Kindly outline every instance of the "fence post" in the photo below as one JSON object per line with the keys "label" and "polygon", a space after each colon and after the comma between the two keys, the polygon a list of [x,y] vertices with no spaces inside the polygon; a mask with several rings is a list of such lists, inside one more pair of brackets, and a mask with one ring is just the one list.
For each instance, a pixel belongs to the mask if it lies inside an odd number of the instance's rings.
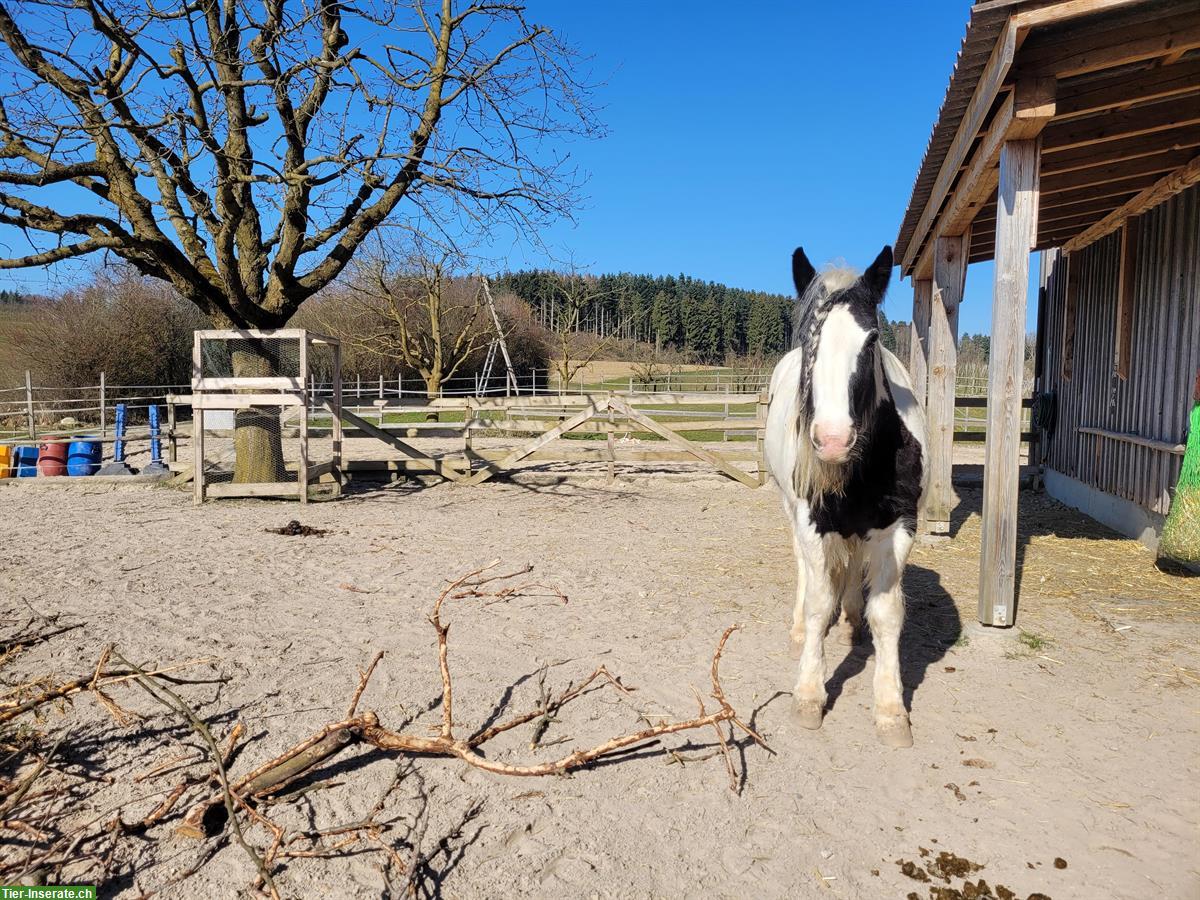
{"label": "fence post", "polygon": [[402,399],[403,394],[402,385],[402,374],[398,373],[397,378],[397,388],[398,398]]}
{"label": "fence post", "polygon": [[765,484],[767,475],[765,463],[765,433],[766,421],[769,410],[769,397],[767,391],[760,391],[756,405],[756,472],[759,485]]}
{"label": "fence post", "polygon": [[102,371],[100,374],[99,397],[100,427],[100,438],[106,437],[106,374]]}
{"label": "fence post", "polygon": [[36,430],[32,390],[31,373],[27,369],[25,373],[26,391],[26,401],[28,425],[29,435],[31,440],[36,438]]}
{"label": "fence post", "polygon": [[356,374],[356,405],[361,407],[362,385],[361,374]]}
{"label": "fence post", "polygon": [[384,399],[384,376],[380,373],[379,380],[379,399],[382,400]]}
{"label": "fence post", "polygon": [[174,400],[170,400],[167,407],[168,413],[168,459],[169,463],[173,463],[177,462],[178,440],[176,431],[177,425],[177,418],[176,405]]}

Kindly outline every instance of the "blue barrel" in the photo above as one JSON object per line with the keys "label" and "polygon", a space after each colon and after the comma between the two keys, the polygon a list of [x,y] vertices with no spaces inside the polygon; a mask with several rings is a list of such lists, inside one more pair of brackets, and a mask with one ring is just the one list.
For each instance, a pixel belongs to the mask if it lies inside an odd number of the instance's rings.
{"label": "blue barrel", "polygon": [[13,458],[13,466],[17,477],[36,477],[37,471],[38,448],[34,446],[17,446]]}
{"label": "blue barrel", "polygon": [[69,476],[89,476],[97,472],[101,465],[103,448],[99,440],[83,440],[73,441],[68,447],[67,472]]}

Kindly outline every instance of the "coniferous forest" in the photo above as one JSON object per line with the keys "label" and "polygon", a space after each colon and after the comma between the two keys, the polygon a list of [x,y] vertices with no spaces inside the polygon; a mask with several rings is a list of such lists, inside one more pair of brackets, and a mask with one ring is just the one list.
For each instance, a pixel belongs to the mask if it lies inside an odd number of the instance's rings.
{"label": "coniferous forest", "polygon": [[[664,276],[623,273],[594,276],[535,270],[502,273],[492,280],[497,291],[509,291],[528,303],[540,325],[551,331],[561,331],[565,322],[573,323],[572,330],[599,336],[641,342],[663,350],[679,351],[698,363],[719,363],[732,357],[771,358],[788,350],[794,296],[737,288],[684,275]],[[883,344],[894,351],[896,342],[893,326],[881,312],[880,325]]]}

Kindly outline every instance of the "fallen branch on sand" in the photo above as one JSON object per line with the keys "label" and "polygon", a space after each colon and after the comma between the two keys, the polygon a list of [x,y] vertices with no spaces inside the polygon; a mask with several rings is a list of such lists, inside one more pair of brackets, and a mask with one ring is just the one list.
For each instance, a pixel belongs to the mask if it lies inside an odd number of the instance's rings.
{"label": "fallen branch on sand", "polygon": [[86,675],[71,679],[56,685],[47,680],[23,685],[10,692],[7,699],[0,700],[0,725],[53,701],[66,699],[77,693],[88,691],[94,692],[103,704],[107,698],[103,692],[103,688],[129,681],[143,675],[154,677],[173,684],[198,684],[223,683],[227,681],[226,677],[199,679],[185,679],[172,676],[171,673],[217,660],[213,657],[199,658],[145,672],[135,668],[117,669],[103,669],[109,650],[105,650],[101,657],[99,665]]}
{"label": "fallen branch on sand", "polygon": [[[455,734],[453,722],[453,684],[449,660],[449,625],[442,622],[443,605],[448,601],[469,598],[512,598],[534,585],[510,585],[511,580],[527,573],[528,569],[502,575],[484,576],[491,566],[470,572],[453,582],[438,597],[429,618],[437,634],[439,667],[442,685],[442,724],[440,734],[430,737],[393,731],[383,726],[373,711],[355,715],[358,704],[383,653],[378,653],[360,677],[345,718],[324,727],[258,767],[230,786],[230,792],[238,802],[253,802],[280,791],[354,744],[367,744],[388,752],[454,757],[469,765],[495,774],[519,777],[534,777],[561,774],[673,733],[714,727],[733,791],[738,785],[727,741],[719,726],[729,722],[766,749],[764,739],[740,719],[724,693],[719,676],[719,666],[726,644],[737,626],[727,628],[718,642],[711,663],[711,697],[718,707],[710,712],[698,693],[699,713],[692,719],[665,723],[618,736],[593,747],[578,749],[555,760],[518,766],[487,758],[478,751],[486,742],[514,728],[552,716],[593,686],[610,687],[625,695],[632,691],[602,665],[580,682],[545,700],[538,707],[462,738]],[[208,836],[213,828],[213,811],[226,803],[222,794],[216,794],[191,807],[179,831],[194,837]]]}
{"label": "fallen branch on sand", "polygon": [[[424,811],[401,844],[384,836],[390,826],[377,820],[401,777],[400,771],[366,818],[331,828],[289,831],[269,818],[270,806],[322,786],[309,777],[353,745],[368,746],[393,754],[450,757],[472,767],[502,776],[531,777],[558,775],[655,742],[670,734],[713,728],[717,747],[710,756],[722,755],[732,791],[739,787],[730,747],[736,729],[769,751],[763,739],[739,717],[720,684],[720,661],[736,625],[726,629],[717,642],[710,665],[711,688],[707,699],[696,692],[698,708],[694,718],[648,725],[545,762],[508,763],[484,754],[483,747],[496,738],[526,725],[531,729],[530,751],[546,749],[539,741],[566,706],[595,690],[612,690],[625,697],[634,691],[603,665],[558,691],[548,689],[543,668],[534,708],[464,733],[456,730],[448,622],[442,620],[447,603],[466,599],[498,604],[540,590],[567,602],[562,592],[531,581],[518,582],[530,569],[492,575],[496,563],[471,571],[449,584],[435,600],[428,620],[436,633],[442,721],[435,736],[388,728],[374,711],[358,711],[372,677],[385,654],[378,652],[359,676],[343,716],[238,777],[228,771],[245,728],[239,722],[220,744],[207,723],[171,686],[193,682],[171,673],[208,660],[193,660],[169,667],[140,667],[108,647],[91,673],[60,684],[27,685],[21,695],[0,704],[0,723],[77,692],[91,691],[120,725],[131,720],[102,688],[130,681],[186,723],[201,740],[203,754],[176,754],[135,777],[135,784],[185,770],[174,785],[163,785],[161,802],[127,822],[118,817],[90,823],[81,831],[54,839],[40,857],[60,866],[87,845],[86,860],[99,860],[101,877],[107,874],[122,836],[143,834],[151,827],[169,822],[176,809],[187,809],[175,828],[179,834],[207,841],[197,862],[155,890],[190,877],[230,840],[239,845],[255,866],[255,889],[279,897],[274,878],[278,862],[290,858],[330,858],[353,852],[382,852],[385,881],[392,871],[407,880],[409,889],[430,857],[422,856]],[[40,823],[20,817],[22,798],[41,772],[41,768],[23,783],[0,793],[0,829],[40,835]],[[264,849],[253,845],[250,833],[258,825],[268,833]],[[465,813],[457,828],[461,830],[479,813],[478,803]],[[224,679],[195,679],[196,683]]]}

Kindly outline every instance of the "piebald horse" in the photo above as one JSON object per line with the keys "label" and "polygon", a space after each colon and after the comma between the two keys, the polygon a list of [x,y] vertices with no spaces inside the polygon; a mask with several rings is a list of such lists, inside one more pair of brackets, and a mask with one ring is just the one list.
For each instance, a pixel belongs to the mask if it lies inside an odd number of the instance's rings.
{"label": "piebald horse", "polygon": [[877,312],[889,283],[893,262],[891,246],[886,246],[864,273],[830,267],[818,273],[799,247],[793,255],[793,274],[798,300],[793,316],[792,347],[772,373],[765,441],[766,463],[780,490],[792,529],[797,568],[797,593],[791,633],[792,656],[799,659],[798,679],[793,692],[793,712],[803,728],[820,728],[827,698],[823,643],[835,612],[841,607],[837,633],[843,643],[852,644],[859,636],[865,609],[875,649],[874,681],[875,722],[881,742],[893,747],[912,746],[912,734],[901,683],[899,643],[904,617],[901,577],[910,552],[926,484],[926,423],[905,367],[878,341]]}

